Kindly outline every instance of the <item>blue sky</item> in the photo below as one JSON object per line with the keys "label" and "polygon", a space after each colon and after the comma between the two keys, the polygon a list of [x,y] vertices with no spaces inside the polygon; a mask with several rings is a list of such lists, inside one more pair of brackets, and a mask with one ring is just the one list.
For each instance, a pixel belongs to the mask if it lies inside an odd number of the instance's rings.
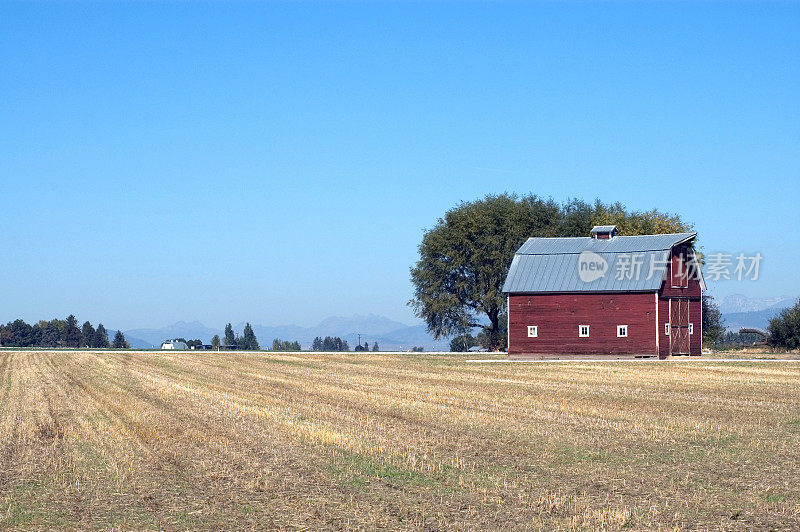
{"label": "blue sky", "polygon": [[710,283],[713,294],[799,295],[797,230],[800,218],[800,5],[796,3],[541,3],[129,3],[0,4],[0,181],[3,189],[0,321],[21,317],[30,321],[69,314],[113,327],[135,328],[196,319],[215,326],[231,322],[310,325],[327,316],[374,312],[411,324],[409,268],[424,230],[456,203],[503,191],[622,202],[632,209],[673,211],[695,225],[705,250],[764,254],[759,282]]}

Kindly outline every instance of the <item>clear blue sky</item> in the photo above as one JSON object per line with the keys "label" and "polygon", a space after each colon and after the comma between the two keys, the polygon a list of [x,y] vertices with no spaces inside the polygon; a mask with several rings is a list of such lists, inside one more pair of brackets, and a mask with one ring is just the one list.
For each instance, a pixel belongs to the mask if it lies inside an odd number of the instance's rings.
{"label": "clear blue sky", "polygon": [[800,293],[798,239],[800,187],[800,3],[481,4],[141,3],[110,5],[83,2],[4,4],[0,5],[0,182],[2,186],[0,320],[49,318],[68,314],[122,328],[160,326],[183,318],[217,326],[229,322],[311,325],[325,316],[372,312],[413,324],[409,275],[423,231],[457,202],[499,192],[620,201],[632,209],[673,211],[695,225],[706,251],[760,252],[765,256],[759,282],[711,284],[713,293],[764,296]]}

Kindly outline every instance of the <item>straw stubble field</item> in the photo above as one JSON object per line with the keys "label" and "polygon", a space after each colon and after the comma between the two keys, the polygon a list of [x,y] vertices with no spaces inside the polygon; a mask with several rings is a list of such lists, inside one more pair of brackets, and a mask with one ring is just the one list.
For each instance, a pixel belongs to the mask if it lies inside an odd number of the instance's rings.
{"label": "straw stubble field", "polygon": [[138,529],[295,528],[532,529],[659,528],[786,529],[800,527],[800,363],[658,363],[468,364],[457,355],[174,353],[1,352],[0,361],[0,528],[110,528]]}

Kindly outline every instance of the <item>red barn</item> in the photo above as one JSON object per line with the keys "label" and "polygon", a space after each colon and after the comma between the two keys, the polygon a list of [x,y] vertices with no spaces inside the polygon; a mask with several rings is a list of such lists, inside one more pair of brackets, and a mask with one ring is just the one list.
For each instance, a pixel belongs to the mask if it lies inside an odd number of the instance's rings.
{"label": "red barn", "polygon": [[563,355],[647,356],[700,355],[702,332],[702,293],[705,287],[694,250],[695,233],[630,236],[617,236],[617,226],[597,226],[592,229],[592,237],[564,238],[529,238],[516,253],[503,288],[508,304],[508,352],[510,357],[529,357]]}

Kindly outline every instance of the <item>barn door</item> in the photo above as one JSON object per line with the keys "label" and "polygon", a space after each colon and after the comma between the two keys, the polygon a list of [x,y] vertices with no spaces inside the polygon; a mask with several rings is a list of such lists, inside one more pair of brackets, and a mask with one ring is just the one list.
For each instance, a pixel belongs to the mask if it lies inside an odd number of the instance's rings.
{"label": "barn door", "polygon": [[670,302],[670,354],[676,355],[679,354],[690,354],[689,315],[689,301],[685,299],[672,299]]}

